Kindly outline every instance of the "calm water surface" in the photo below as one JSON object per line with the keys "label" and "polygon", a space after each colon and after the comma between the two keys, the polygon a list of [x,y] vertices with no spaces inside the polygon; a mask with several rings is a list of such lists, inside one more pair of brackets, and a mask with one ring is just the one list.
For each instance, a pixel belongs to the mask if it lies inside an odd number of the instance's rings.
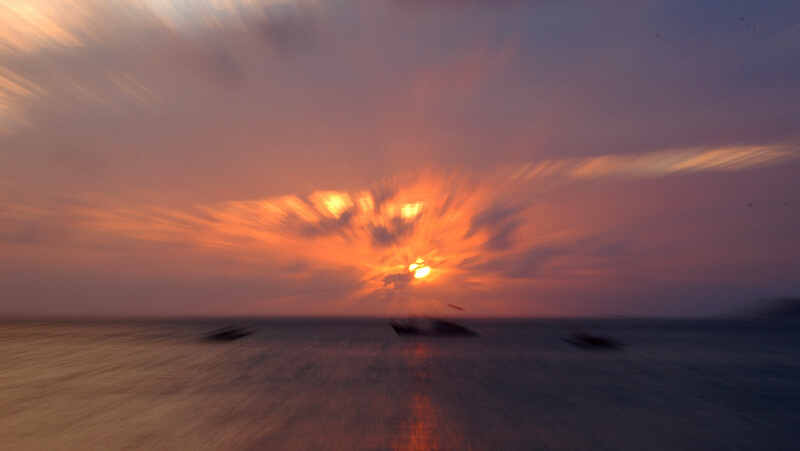
{"label": "calm water surface", "polygon": [[[671,450],[800,449],[800,321],[566,320],[474,321],[466,323],[482,334],[476,338],[397,337],[386,320],[281,319],[149,321],[30,320],[4,319],[0,325],[0,448],[16,450],[110,449],[309,450],[461,449],[556,450]],[[585,351],[567,344],[563,339],[580,330],[608,336],[627,345],[619,351]],[[257,331],[239,340],[222,343],[202,342],[204,332],[234,323]]]}

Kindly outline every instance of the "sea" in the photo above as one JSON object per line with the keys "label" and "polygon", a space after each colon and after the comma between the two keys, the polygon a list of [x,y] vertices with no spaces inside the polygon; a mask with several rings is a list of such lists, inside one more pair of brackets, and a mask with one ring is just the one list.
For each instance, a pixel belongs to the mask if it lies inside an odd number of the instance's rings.
{"label": "sea", "polygon": [[[460,320],[478,336],[397,336],[387,319],[254,318],[178,319],[164,320],[5,318],[0,319],[0,450],[800,450],[800,321],[759,319],[697,320],[624,318],[602,319]],[[228,326],[244,327],[253,334],[229,341],[206,341],[207,332]],[[579,347],[569,342],[578,333],[612,339],[619,347]]]}

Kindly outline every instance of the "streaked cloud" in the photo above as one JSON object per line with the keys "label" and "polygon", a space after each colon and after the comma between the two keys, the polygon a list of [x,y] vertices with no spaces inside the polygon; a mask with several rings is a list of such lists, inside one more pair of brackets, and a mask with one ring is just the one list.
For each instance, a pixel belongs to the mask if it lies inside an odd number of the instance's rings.
{"label": "streaked cloud", "polygon": [[[128,57],[140,58],[138,47],[149,47],[153,37],[169,47],[178,42],[185,47],[202,46],[196,42],[211,33],[223,30],[245,30],[253,27],[273,35],[276,46],[287,47],[292,37],[286,34],[296,21],[303,21],[311,4],[286,0],[179,1],[129,0],[117,2],[90,0],[11,0],[0,5],[0,134],[17,133],[31,126],[30,111],[40,107],[72,109],[71,103],[77,102],[119,113],[132,101],[139,106],[152,107],[154,103],[165,103],[161,95],[123,62]],[[201,49],[193,59],[198,59],[220,78],[230,79],[238,77],[238,70],[224,49]],[[85,73],[86,68],[69,63],[70,58],[86,59],[96,52],[101,52],[98,70],[90,74]],[[117,51],[117,47],[133,51],[135,55],[107,56]],[[126,35],[132,35],[130,39],[143,41],[132,46]]]}
{"label": "streaked cloud", "polygon": [[800,155],[796,146],[780,145],[756,146],[667,150],[658,152],[636,155],[609,155],[582,159],[548,160],[533,164],[528,162],[522,165],[511,174],[510,180],[552,177],[564,177],[573,179],[607,177],[613,176],[638,178],[655,177],[678,173],[711,171],[716,172],[727,172],[759,167],[797,159]]}
{"label": "streaked cloud", "polygon": [[43,94],[43,89],[34,83],[15,74],[7,70],[0,69],[0,134],[10,134],[16,132],[29,125],[28,119],[26,117],[27,105]]}
{"label": "streaked cloud", "polygon": [[244,27],[248,22],[270,20],[287,20],[288,15],[295,17],[302,14],[301,9],[310,6],[314,3],[291,0],[127,0],[113,2],[91,0],[9,0],[0,5],[0,48],[8,52],[31,52],[59,46],[76,47],[85,45],[89,42],[114,36],[120,26],[125,28],[161,25],[190,35],[209,30]]}
{"label": "streaked cloud", "polygon": [[76,30],[85,27],[87,21],[91,20],[92,11],[89,2],[68,0],[55,2],[47,2],[24,0],[11,0],[0,5],[0,49],[9,52],[30,52],[53,46],[63,46],[72,47],[81,45],[81,40]]}

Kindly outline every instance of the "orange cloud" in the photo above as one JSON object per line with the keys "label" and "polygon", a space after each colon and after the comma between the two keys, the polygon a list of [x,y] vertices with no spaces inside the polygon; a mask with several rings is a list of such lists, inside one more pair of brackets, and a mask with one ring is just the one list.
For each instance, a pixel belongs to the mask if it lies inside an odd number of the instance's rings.
{"label": "orange cloud", "polygon": [[[37,238],[49,240],[45,249],[76,248],[84,255],[121,251],[133,267],[147,260],[147,253],[189,266],[220,256],[226,260],[226,265],[202,268],[202,273],[248,274],[256,278],[260,270],[298,285],[304,280],[328,280],[313,275],[347,270],[349,287],[336,302],[337,310],[360,305],[365,309],[398,312],[410,305],[444,306],[455,299],[484,303],[482,310],[490,313],[503,290],[520,291],[531,284],[552,290],[590,280],[602,280],[619,269],[613,262],[636,249],[631,239],[603,235],[603,230],[626,219],[606,217],[603,223],[594,220],[589,212],[567,217],[563,207],[536,203],[534,196],[540,188],[535,182],[546,176],[559,176],[565,182],[612,176],[664,175],[689,171],[733,171],[780,161],[795,155],[787,148],[768,146],[757,147],[695,151],[668,151],[636,157],[605,156],[582,160],[550,161],[524,166],[510,177],[500,173],[473,174],[432,170],[397,176],[365,189],[350,191],[316,191],[304,196],[291,195],[248,201],[229,201],[181,209],[153,205],[106,208],[67,205],[50,209],[4,200],[1,205],[5,219],[0,231],[6,242],[16,240],[16,246],[35,246]],[[414,277],[420,264],[429,269],[425,277]],[[43,235],[41,230],[61,230],[59,234]],[[51,261],[63,258],[53,253]],[[118,255],[109,259],[120,264]]]}

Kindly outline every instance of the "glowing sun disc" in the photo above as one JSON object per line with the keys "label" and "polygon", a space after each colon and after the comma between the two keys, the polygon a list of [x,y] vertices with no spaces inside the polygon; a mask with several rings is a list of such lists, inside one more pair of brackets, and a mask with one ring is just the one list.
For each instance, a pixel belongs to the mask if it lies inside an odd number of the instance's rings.
{"label": "glowing sun disc", "polygon": [[414,272],[414,277],[417,278],[422,278],[426,276],[430,273],[430,267],[426,266],[422,266],[417,268]]}

